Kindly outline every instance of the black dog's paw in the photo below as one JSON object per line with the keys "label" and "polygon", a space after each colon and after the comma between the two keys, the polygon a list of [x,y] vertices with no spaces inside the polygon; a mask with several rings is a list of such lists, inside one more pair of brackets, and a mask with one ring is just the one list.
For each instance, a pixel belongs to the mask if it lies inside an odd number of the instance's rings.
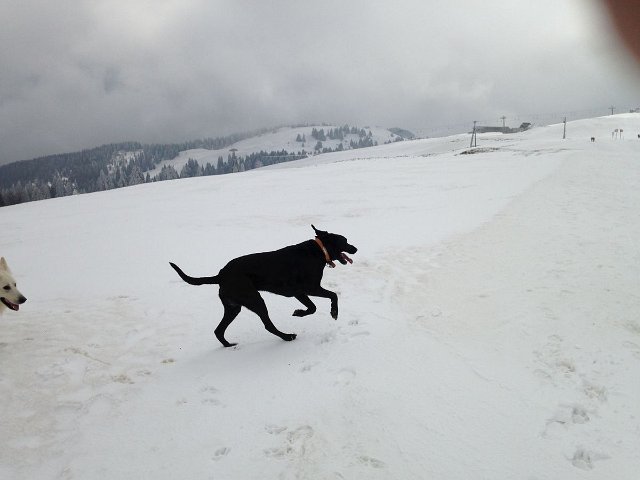
{"label": "black dog's paw", "polygon": [[295,334],[283,334],[282,339],[286,341],[291,341],[295,339],[297,335]]}
{"label": "black dog's paw", "polygon": [[332,308],[330,312],[331,315],[334,320],[337,320],[338,316],[338,309],[336,308]]}
{"label": "black dog's paw", "polygon": [[302,317],[306,315],[308,311],[300,309],[297,309],[293,312],[292,316]]}

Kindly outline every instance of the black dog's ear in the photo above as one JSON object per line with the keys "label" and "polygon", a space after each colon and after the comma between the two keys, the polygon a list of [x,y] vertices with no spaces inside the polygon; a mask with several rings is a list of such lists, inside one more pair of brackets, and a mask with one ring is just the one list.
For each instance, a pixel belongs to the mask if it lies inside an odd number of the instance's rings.
{"label": "black dog's ear", "polygon": [[326,231],[319,230],[313,225],[311,225],[316,235],[317,236],[326,235],[329,233]]}

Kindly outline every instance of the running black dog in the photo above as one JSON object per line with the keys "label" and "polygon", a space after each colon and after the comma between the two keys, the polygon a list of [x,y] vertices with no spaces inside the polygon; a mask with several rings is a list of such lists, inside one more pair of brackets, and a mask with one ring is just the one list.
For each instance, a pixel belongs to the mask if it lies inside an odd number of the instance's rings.
{"label": "running black dog", "polygon": [[316,235],[315,240],[310,240],[274,251],[252,254],[232,259],[216,276],[195,278],[187,275],[174,263],[170,264],[184,281],[192,285],[215,284],[220,285],[219,296],[224,307],[224,316],[215,330],[216,337],[226,348],[237,344],[227,342],[224,336],[225,330],[240,312],[241,308],[245,307],[259,316],[267,331],[287,341],[295,340],[296,334],[281,333],[273,324],[269,317],[266,305],[259,292],[264,291],[287,297],[294,297],[305,306],[307,310],[297,309],[292,314],[300,317],[313,314],[317,308],[308,296],[328,298],[331,302],[331,316],[336,320],[338,316],[338,299],[336,293],[322,288],[320,284],[325,266],[335,267],[335,259],[344,265],[353,261],[344,253],[356,254],[357,248],[347,242],[346,238],[340,235],[318,230],[312,225]]}

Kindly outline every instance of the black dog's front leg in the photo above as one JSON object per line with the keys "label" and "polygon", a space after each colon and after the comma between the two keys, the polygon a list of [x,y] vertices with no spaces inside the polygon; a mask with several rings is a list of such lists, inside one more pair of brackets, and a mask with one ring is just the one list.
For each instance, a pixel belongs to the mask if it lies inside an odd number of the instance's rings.
{"label": "black dog's front leg", "polygon": [[294,297],[303,304],[307,309],[305,310],[297,309],[293,312],[293,316],[303,317],[315,313],[316,309],[315,304],[311,301],[307,295],[298,295]]}
{"label": "black dog's front leg", "polygon": [[331,300],[331,309],[330,311],[332,318],[337,319],[338,315],[338,299],[337,294],[331,291],[327,290],[320,286],[318,286],[315,290],[308,292],[308,295],[314,296],[316,297],[327,298]]}

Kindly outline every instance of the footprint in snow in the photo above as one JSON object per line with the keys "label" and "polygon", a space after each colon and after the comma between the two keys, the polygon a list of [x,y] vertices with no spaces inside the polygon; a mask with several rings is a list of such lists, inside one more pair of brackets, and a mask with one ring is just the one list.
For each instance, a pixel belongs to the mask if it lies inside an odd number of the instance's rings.
{"label": "footprint in snow", "polygon": [[271,458],[279,458],[284,457],[286,453],[287,453],[285,449],[276,447],[272,448],[264,449],[263,451],[266,457]]}
{"label": "footprint in snow", "polygon": [[219,399],[215,397],[219,392],[217,388],[212,386],[205,386],[200,389],[200,393],[207,396],[201,400],[201,403],[204,404],[216,406],[223,406],[223,403]]}
{"label": "footprint in snow", "polygon": [[303,373],[309,372],[310,370],[318,364],[318,362],[314,362],[312,363],[306,363],[300,368],[300,372]]}
{"label": "footprint in snow", "polygon": [[210,393],[214,394],[219,392],[217,388],[213,386],[204,386],[200,388],[200,393]]}
{"label": "footprint in snow", "polygon": [[[306,453],[307,447],[307,443],[314,435],[314,429],[308,425],[303,425],[293,430],[287,431],[286,439],[282,445],[278,447],[274,447],[262,450],[266,457],[272,458],[293,457],[303,458]],[[268,425],[264,428],[270,433],[275,434],[279,434],[287,430],[287,427],[280,427],[273,425]]]}
{"label": "footprint in snow", "polygon": [[591,470],[595,467],[594,464],[595,461],[609,459],[610,457],[606,455],[588,450],[582,447],[578,447],[575,452],[571,460],[572,465],[577,468],[584,470]]}
{"label": "footprint in snow", "polygon": [[265,430],[270,434],[279,434],[288,429],[287,428],[286,426],[280,426],[272,424],[269,424],[265,426]]}
{"label": "footprint in snow", "polygon": [[568,375],[572,374],[576,372],[576,367],[574,362],[570,359],[561,359],[556,362],[556,366],[559,372],[560,372],[568,376]]}
{"label": "footprint in snow", "polygon": [[336,332],[332,331],[324,334],[320,336],[316,343],[319,345],[330,343],[332,343],[336,338]]}
{"label": "footprint in snow", "polygon": [[121,375],[113,376],[111,377],[112,381],[116,383],[129,384],[133,384],[135,383],[128,375],[124,374],[119,374]]}
{"label": "footprint in snow", "polygon": [[365,466],[366,466],[379,469],[386,467],[386,464],[382,461],[372,457],[364,455],[362,455],[358,457],[358,461]]}
{"label": "footprint in snow", "polygon": [[338,372],[337,377],[335,383],[337,385],[341,385],[345,386],[350,384],[356,376],[356,371],[351,368],[343,368]]}
{"label": "footprint in snow", "polygon": [[571,413],[571,419],[574,424],[584,424],[590,421],[590,418],[586,410],[578,406],[573,406]]}
{"label": "footprint in snow", "polygon": [[591,470],[593,467],[592,461],[589,452],[583,449],[578,449],[574,454],[572,460],[572,465],[583,470]]}
{"label": "footprint in snow", "polygon": [[587,424],[591,419],[586,409],[580,405],[576,404],[577,405],[563,405],[556,413],[553,417],[548,420],[547,424],[558,424],[568,426],[578,424]]}
{"label": "footprint in snow", "polygon": [[230,448],[226,447],[222,447],[218,449],[214,452],[212,459],[212,460],[217,461],[228,455],[230,451]]}
{"label": "footprint in snow", "polygon": [[603,403],[607,401],[607,390],[605,387],[597,385],[588,381],[584,380],[583,383],[583,390],[586,396],[590,398],[595,399]]}
{"label": "footprint in snow", "polygon": [[308,425],[304,425],[299,427],[292,431],[288,432],[287,437],[287,441],[292,444],[303,442],[310,438],[314,435],[314,429]]}

